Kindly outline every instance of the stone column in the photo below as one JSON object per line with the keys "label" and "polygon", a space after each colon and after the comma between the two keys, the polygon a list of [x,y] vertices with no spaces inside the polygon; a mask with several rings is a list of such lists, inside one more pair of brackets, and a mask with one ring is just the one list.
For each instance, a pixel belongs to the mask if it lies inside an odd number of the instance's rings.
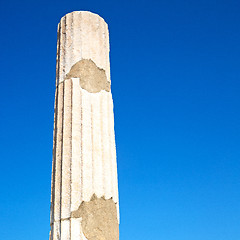
{"label": "stone column", "polygon": [[111,90],[109,55],[109,36],[107,23],[99,16],[89,12],[77,11],[66,15],[61,19],[58,28],[55,107],[54,126],[53,155],[51,199],[51,223],[50,240],[119,240],[119,220],[117,171],[114,127],[113,104]]}

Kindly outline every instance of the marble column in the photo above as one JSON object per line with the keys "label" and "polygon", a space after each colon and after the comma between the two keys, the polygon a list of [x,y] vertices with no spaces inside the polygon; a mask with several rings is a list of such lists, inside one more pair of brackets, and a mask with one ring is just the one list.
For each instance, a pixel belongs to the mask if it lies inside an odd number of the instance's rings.
{"label": "marble column", "polygon": [[61,20],[58,26],[56,81],[53,152],[51,198],[51,223],[50,240],[119,240],[119,215],[117,172],[114,126],[113,105],[111,90],[109,54],[109,38],[108,27],[105,21],[99,16],[90,12],[82,11],[77,11],[65,15]]}

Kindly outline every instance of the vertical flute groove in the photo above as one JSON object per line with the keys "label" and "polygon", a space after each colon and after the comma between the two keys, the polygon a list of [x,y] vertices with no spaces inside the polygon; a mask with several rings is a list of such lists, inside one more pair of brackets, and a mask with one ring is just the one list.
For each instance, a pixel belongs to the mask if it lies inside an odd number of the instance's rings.
{"label": "vertical flute groove", "polygon": [[91,101],[91,138],[92,150],[91,154],[92,152],[92,190],[95,194],[94,174],[94,153],[95,149],[94,146],[93,133],[94,129],[93,128],[93,104]]}
{"label": "vertical flute groove", "polygon": [[[72,197],[72,104],[73,100],[72,102],[73,90],[73,86],[72,79],[70,80],[71,84],[71,98],[70,96],[71,102],[71,134],[70,149],[71,154],[70,165],[70,201],[69,205],[70,211],[69,217],[71,217],[71,209]],[[71,238],[71,218],[70,219],[70,228],[69,226],[70,230],[69,228],[70,236],[70,240]]]}
{"label": "vertical flute groove", "polygon": [[81,169],[81,201],[83,201],[83,143],[82,145],[83,139],[83,125],[82,118],[83,120],[82,107],[83,103],[82,98],[82,91],[80,91],[81,93],[80,97],[81,105],[81,165],[80,163]]}
{"label": "vertical flute groove", "polygon": [[111,120],[110,115],[110,109],[109,105],[111,100],[109,98],[109,94],[107,97],[107,107],[108,123],[108,133],[109,149],[109,160],[110,170],[111,186],[110,185],[111,189],[111,196],[113,196],[113,190],[114,180],[113,173],[112,158],[113,158],[112,153],[112,149],[111,132],[111,127],[112,127],[110,123]]}
{"label": "vertical flute groove", "polygon": [[64,108],[65,89],[64,82],[62,84],[63,90],[62,88],[63,92],[62,107],[62,125],[61,132],[62,130],[61,138],[62,136],[61,143],[61,173],[60,190],[60,238],[61,236],[61,223],[62,215],[61,211],[62,205],[62,167],[63,163],[62,165],[63,153],[63,139],[64,123],[64,110],[65,106]]}
{"label": "vertical flute groove", "polygon": [[63,110],[62,115],[63,113],[62,120],[62,145],[61,168],[61,184],[60,203],[60,239],[64,238],[63,232],[64,230],[62,222],[63,214],[62,210],[63,206],[63,199],[62,201],[63,195],[63,154],[64,146],[63,148],[64,140],[64,125],[65,113],[64,115],[65,108],[64,104],[65,96],[65,82],[63,81],[65,77],[65,65],[66,59],[65,61],[66,56],[65,54],[66,36],[66,28],[65,19],[64,17],[61,21],[61,35],[62,39],[61,50],[61,55],[62,59],[61,64],[62,71],[60,72],[61,74],[61,79],[60,77],[63,87]]}
{"label": "vertical flute groove", "polygon": [[104,165],[104,157],[105,157],[103,149],[103,132],[104,134],[103,129],[103,106],[102,108],[103,100],[103,96],[104,95],[100,94],[100,106],[101,118],[100,122],[101,132],[101,150],[102,154],[101,158],[102,157],[101,161],[102,165],[102,170],[103,168],[102,173],[103,189],[103,193],[107,192],[106,191],[105,181],[104,170],[105,170]]}

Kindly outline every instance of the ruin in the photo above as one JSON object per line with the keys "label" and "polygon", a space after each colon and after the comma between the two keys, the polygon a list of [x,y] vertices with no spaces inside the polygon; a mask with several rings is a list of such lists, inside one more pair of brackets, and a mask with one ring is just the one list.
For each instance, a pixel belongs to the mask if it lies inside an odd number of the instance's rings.
{"label": "ruin", "polygon": [[119,240],[119,215],[117,169],[114,127],[113,102],[111,91],[109,52],[109,36],[108,27],[104,19],[96,14],[85,11],[75,11],[64,16],[58,25],[55,104],[52,171],[50,233],[50,240]]}

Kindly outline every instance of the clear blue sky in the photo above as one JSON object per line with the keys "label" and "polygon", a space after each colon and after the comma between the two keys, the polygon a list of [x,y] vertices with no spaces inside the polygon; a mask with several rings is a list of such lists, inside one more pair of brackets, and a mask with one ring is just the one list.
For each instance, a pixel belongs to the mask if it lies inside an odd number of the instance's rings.
{"label": "clear blue sky", "polygon": [[48,239],[49,225],[53,118],[57,25],[61,17],[67,13],[76,10],[89,10],[102,16],[109,23],[111,47],[111,66],[112,88],[115,110],[115,124],[118,164],[121,220],[120,240],[144,240],[148,239],[173,240],[240,240],[240,55],[240,0],[203,0],[199,1],[185,0],[124,0],[118,1],[110,0],[64,1],[38,0],[0,1],[1,48],[0,129],[1,160],[0,189],[0,238],[4,240],[39,240]]}

